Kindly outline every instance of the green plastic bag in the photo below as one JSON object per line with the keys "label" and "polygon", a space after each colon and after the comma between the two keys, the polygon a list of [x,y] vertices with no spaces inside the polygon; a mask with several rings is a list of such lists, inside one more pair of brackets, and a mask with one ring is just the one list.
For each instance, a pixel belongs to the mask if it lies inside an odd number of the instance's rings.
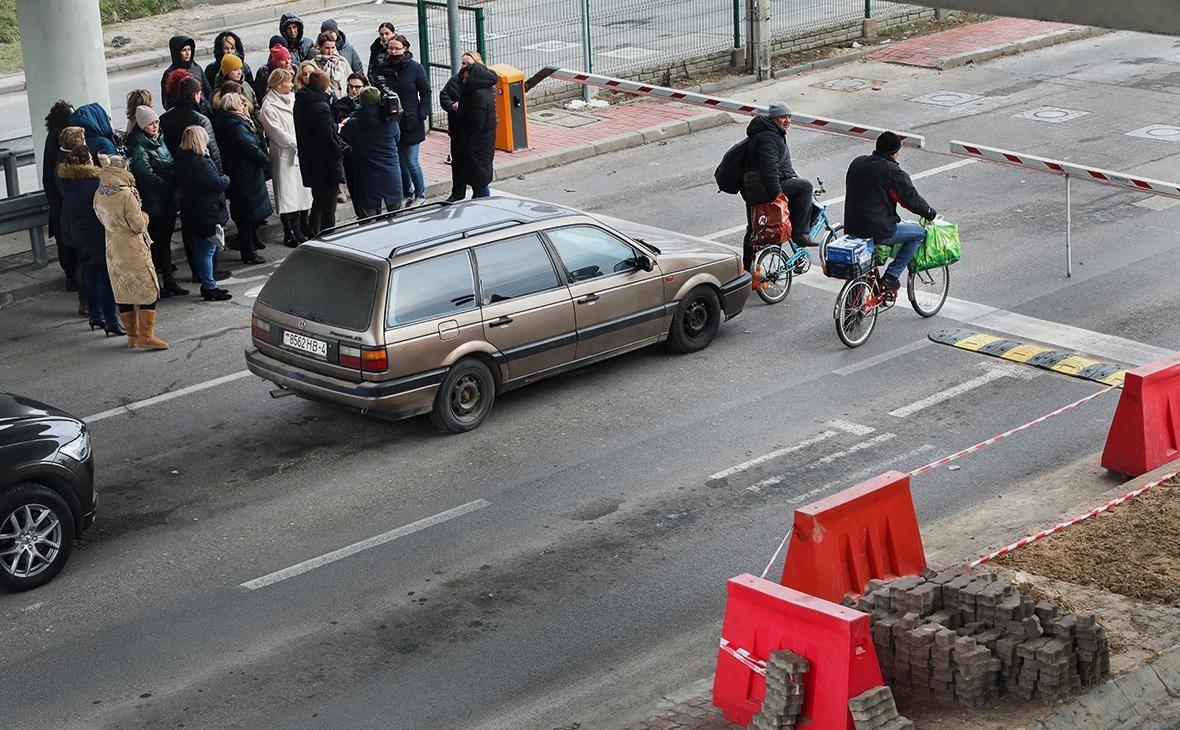
{"label": "green plastic bag", "polygon": [[878,267],[885,265],[892,254],[892,246],[882,244],[882,245],[874,245],[874,265]]}
{"label": "green plastic bag", "polygon": [[950,265],[960,260],[961,248],[957,224],[940,219],[933,221],[922,221],[926,231],[926,238],[915,254],[909,265],[909,270],[918,272]]}

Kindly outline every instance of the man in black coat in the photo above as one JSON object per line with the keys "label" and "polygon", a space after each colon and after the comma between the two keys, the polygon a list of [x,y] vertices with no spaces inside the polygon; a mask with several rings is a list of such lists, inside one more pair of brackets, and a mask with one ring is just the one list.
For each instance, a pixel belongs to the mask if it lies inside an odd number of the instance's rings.
{"label": "man in black coat", "polygon": [[[754,117],[747,127],[748,146],[747,153],[747,171],[756,170],[766,195],[766,201],[754,200],[754,204],[770,201],[782,193],[787,199],[792,227],[792,241],[799,246],[819,246],[809,235],[813,195],[811,183],[798,175],[794,168],[785,137],[791,121],[791,110],[785,102],[773,102],[768,108],[768,114]],[[749,238],[752,230],[749,226],[745,246],[749,250]],[[748,212],[752,216],[752,202],[747,196]]]}
{"label": "man in black coat", "polygon": [[194,60],[196,48],[195,42],[191,37],[183,35],[172,36],[169,42],[169,46],[171,57],[171,64],[164,72],[161,78],[161,103],[166,110],[171,108],[171,102],[166,90],[166,83],[168,75],[178,69],[186,70],[200,81],[202,91],[205,99],[211,99],[213,91],[211,85],[211,79],[207,78],[204,71]]}
{"label": "man in black coat", "polygon": [[338,185],[345,181],[343,170],[343,146],[338,137],[338,129],[334,120],[328,92],[329,76],[320,70],[312,73],[308,84],[296,92],[293,113],[300,172],[304,186],[311,189],[313,201],[309,216],[309,233],[312,238],[318,236],[321,231],[335,226]]}
{"label": "man in black coat", "polygon": [[160,116],[160,131],[171,154],[175,157],[179,153],[181,136],[187,127],[196,125],[205,128],[210,138],[208,149],[210,157],[220,173],[223,168],[219,149],[215,140],[213,126],[209,118],[200,112],[202,97],[202,86],[199,80],[191,76],[182,80],[177,88],[176,100],[173,107]]}
{"label": "man in black coat", "polygon": [[877,138],[875,150],[872,154],[858,157],[851,164],[846,175],[845,234],[853,237],[873,239],[875,245],[887,245],[893,248],[893,260],[888,266],[881,282],[886,289],[895,291],[900,288],[900,276],[925,239],[925,229],[919,224],[901,222],[895,206],[899,203],[909,211],[925,219],[933,220],[938,214],[918,193],[909,175],[901,168],[897,161],[902,144],[897,134],[886,131]]}

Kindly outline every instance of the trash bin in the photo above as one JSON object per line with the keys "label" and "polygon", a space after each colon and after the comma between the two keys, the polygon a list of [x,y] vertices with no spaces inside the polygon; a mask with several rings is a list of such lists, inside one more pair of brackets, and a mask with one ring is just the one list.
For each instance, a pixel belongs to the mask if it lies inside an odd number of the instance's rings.
{"label": "trash bin", "polygon": [[499,76],[496,101],[497,129],[495,146],[497,150],[512,152],[526,148],[528,144],[524,75],[522,71],[506,64],[498,64],[488,67]]}

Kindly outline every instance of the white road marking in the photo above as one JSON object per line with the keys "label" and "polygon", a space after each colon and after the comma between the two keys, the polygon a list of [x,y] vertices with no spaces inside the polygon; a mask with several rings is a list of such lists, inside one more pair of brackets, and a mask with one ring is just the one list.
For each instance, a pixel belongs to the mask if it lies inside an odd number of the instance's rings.
{"label": "white road marking", "polygon": [[864,436],[876,430],[872,427],[840,420],[833,420],[828,422],[829,426],[857,436]]}
{"label": "white road marking", "polygon": [[[841,458],[891,440],[897,436],[892,433],[883,433],[871,439],[856,444],[846,449],[829,454],[807,465],[807,469],[812,470],[829,464]],[[777,475],[761,480],[745,489],[759,494],[766,487],[774,486],[785,480],[786,475]]]}
{"label": "white road marking", "polygon": [[931,343],[929,339],[922,339],[893,349],[842,368],[832,371],[837,375],[844,376],[852,374],[925,347]]}
{"label": "white road marking", "polygon": [[[920,179],[963,167],[978,162],[974,159],[964,159],[917,173],[911,176],[912,180]],[[706,235],[702,238],[713,239],[730,235],[739,232],[744,232],[747,224],[742,224]],[[846,195],[841,195],[836,197],[822,200],[824,207],[829,208],[842,204],[846,200]]]}
{"label": "white road marking", "polygon": [[219,285],[228,286],[248,283],[256,281],[268,280],[271,274],[263,274],[239,278],[236,277],[223,280]]}
{"label": "white road marking", "polygon": [[889,415],[899,418],[903,418],[951,399],[1004,377],[1013,377],[1027,379],[1037,376],[1039,372],[1033,369],[1010,365],[1006,363],[984,363],[985,372],[981,375],[959,384],[933,394],[912,403],[889,412]]}
{"label": "white road marking", "polygon": [[245,378],[252,374],[247,370],[243,370],[229,375],[224,376],[149,398],[124,405],[83,418],[82,420],[88,423],[94,423],[117,415],[121,415],[140,410],[149,406],[165,402],[193,393]]}
{"label": "white road marking", "polygon": [[353,544],[241,584],[246,590],[256,590],[299,575],[370,549],[448,521],[491,505],[487,500],[478,499],[473,501],[358,542]]}
{"label": "white road marking", "polygon": [[246,291],[243,295],[246,298],[256,298],[261,291],[264,286],[257,286]]}
{"label": "white road marking", "polygon": [[934,446],[925,444],[904,454],[898,455],[837,480],[829,482],[819,487],[791,498],[787,504],[797,504],[822,494],[837,486],[851,487],[867,478],[881,474],[884,468],[933,450]]}
{"label": "white road marking", "polygon": [[760,464],[786,454],[795,452],[816,444],[837,435],[836,431],[826,430],[815,436],[790,446],[784,447],[725,469],[708,477],[710,481],[726,478]]}

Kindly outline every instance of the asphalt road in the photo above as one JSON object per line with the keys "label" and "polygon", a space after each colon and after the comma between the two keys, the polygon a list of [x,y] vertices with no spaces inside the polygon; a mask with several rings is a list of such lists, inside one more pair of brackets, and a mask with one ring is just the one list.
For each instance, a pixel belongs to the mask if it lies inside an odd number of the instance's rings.
{"label": "asphalt road", "polygon": [[[903,304],[884,315],[868,345],[849,351],[834,336],[832,285],[814,271],[800,278],[786,302],[768,307],[753,298],[704,353],[679,357],[659,348],[639,352],[507,394],[480,430],[443,438],[423,418],[391,424],[292,398],[270,399],[264,382],[242,376],[250,297],[271,266],[242,271],[226,282],[236,298],[226,305],[172,299],[161,304],[160,333],[174,344],[167,353],[127,352],[119,342],[88,333],[63,292],[0,309],[0,383],[93,420],[100,490],[100,519],[61,577],[34,593],[0,596],[0,654],[11,668],[0,687],[5,723],[16,726],[453,727],[617,727],[652,700],[709,674],[728,577],[764,569],[796,506],[892,468],[909,470],[1092,393],[1096,385],[924,342],[932,327],[959,326],[999,309],[994,330],[1135,363],[1180,341],[1174,248],[1178,210],[1136,193],[1074,185],[1074,277],[1063,276],[1063,187],[1060,179],[977,163],[952,167],[945,144],[952,137],[1169,178],[1177,146],[1122,134],[1171,117],[1180,52],[1171,38],[1119,34],[942,74],[904,67],[858,64],[748,90],[746,98],[783,98],[807,112],[924,132],[933,151],[902,153],[932,205],[962,227],[966,256],[952,271],[952,302],[940,316],[924,321]],[[700,235],[711,235],[741,223],[741,202],[715,192],[710,173],[725,148],[742,134],[737,124],[509,181],[503,189]],[[922,524],[1021,492],[1027,484],[1100,449],[1116,399],[1110,395],[913,484]],[[846,162],[869,147],[856,140],[792,131],[795,165],[840,197]],[[381,544],[285,578],[275,573],[377,536]],[[1061,125],[1013,118],[1044,104],[1091,112]],[[908,101],[939,89],[980,94],[975,102],[947,109]],[[836,92],[811,86],[844,75],[876,79],[882,91]],[[225,377],[227,381],[138,408],[140,401]],[[720,477],[735,466],[781,449],[782,455]]]}

